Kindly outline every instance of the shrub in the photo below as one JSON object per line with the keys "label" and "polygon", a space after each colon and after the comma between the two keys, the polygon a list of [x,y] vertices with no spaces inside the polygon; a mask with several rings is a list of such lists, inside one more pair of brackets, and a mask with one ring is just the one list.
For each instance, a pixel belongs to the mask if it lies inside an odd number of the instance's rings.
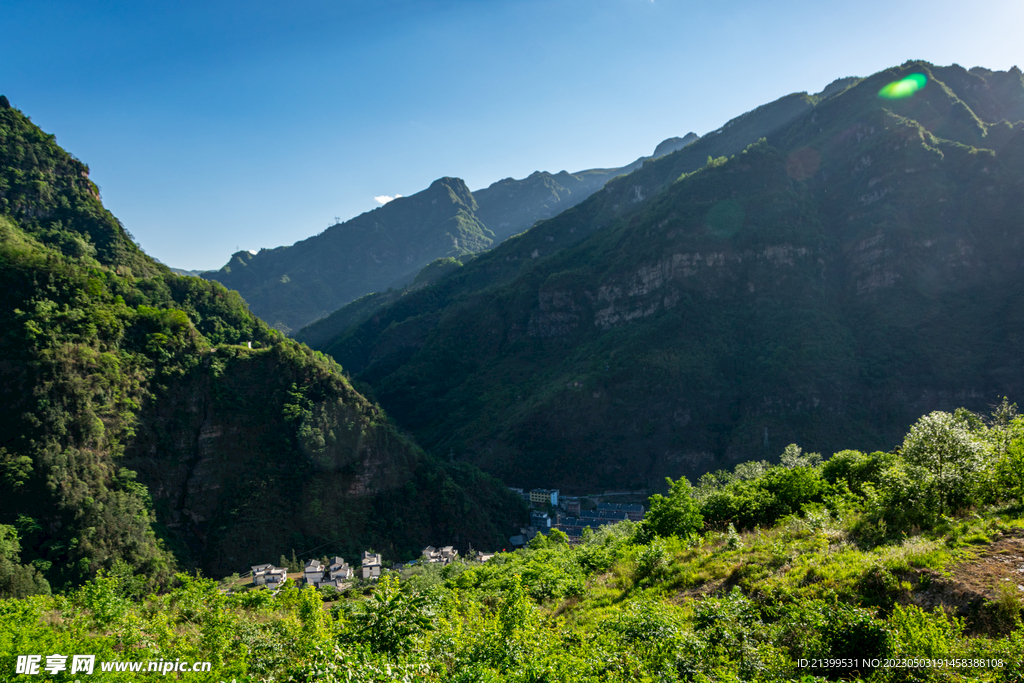
{"label": "shrub", "polygon": [[730,523],[727,530],[727,547],[731,550],[737,550],[743,547],[743,543],[734,525]]}
{"label": "shrub", "polygon": [[821,466],[821,474],[828,483],[834,485],[841,481],[845,481],[850,491],[863,497],[865,491],[864,488],[866,484],[876,485],[880,482],[882,473],[885,468],[893,463],[897,456],[881,452],[875,452],[869,455],[855,450],[844,450],[835,454]]}
{"label": "shrub", "polygon": [[666,552],[665,543],[659,539],[655,539],[648,545],[641,547],[637,555],[637,566],[636,575],[638,579],[643,579],[655,576],[663,570],[666,564]]}
{"label": "shrub", "polygon": [[892,629],[889,634],[889,655],[895,657],[909,657],[921,659],[936,659],[948,657],[963,629],[962,621],[956,617],[949,618],[940,608],[928,613],[915,605],[902,606],[896,605],[890,619]]}
{"label": "shrub", "polygon": [[807,466],[772,467],[753,480],[736,480],[724,487],[707,494],[701,503],[700,511],[709,524],[720,526],[733,522],[738,528],[750,529],[757,525],[769,526],[784,516],[797,513],[808,503],[821,502],[827,487],[819,468]]}
{"label": "shrub", "polygon": [[678,620],[659,602],[651,600],[640,600],[630,603],[623,609],[618,611],[617,615],[606,623],[606,628],[631,646],[640,643],[653,643],[674,639],[680,631]]}
{"label": "shrub", "polygon": [[[786,608],[779,622],[780,640],[789,650],[793,658],[820,659],[851,659],[884,657],[888,646],[890,629],[887,622],[875,618],[870,610],[840,602],[833,597],[828,600],[815,599],[797,603]],[[820,668],[817,673],[839,673]]]}
{"label": "shrub", "polygon": [[683,477],[674,482],[670,478],[666,478],[669,488],[669,497],[656,494],[649,498],[649,509],[642,524],[646,533],[664,537],[672,536],[687,537],[698,532],[703,527],[703,517],[693,496],[693,490],[688,480]]}
{"label": "shrub", "polygon": [[1012,437],[1004,452],[995,465],[995,479],[1000,498],[1024,505],[1024,419],[1018,418],[1013,421],[1010,430]]}
{"label": "shrub", "polygon": [[945,514],[959,511],[974,506],[973,496],[977,489],[981,472],[987,461],[989,454],[986,444],[973,434],[968,423],[948,413],[936,411],[919,419],[912,427],[903,443],[902,454],[907,463],[916,466],[927,475],[926,486],[929,502],[937,507],[936,513]]}
{"label": "shrub", "polygon": [[383,654],[398,655],[415,647],[415,637],[434,627],[426,609],[426,599],[419,594],[402,592],[399,580],[388,575],[383,575],[379,581],[373,593],[372,599],[365,602],[363,611],[355,616],[356,631],[360,640],[368,645],[372,651]]}

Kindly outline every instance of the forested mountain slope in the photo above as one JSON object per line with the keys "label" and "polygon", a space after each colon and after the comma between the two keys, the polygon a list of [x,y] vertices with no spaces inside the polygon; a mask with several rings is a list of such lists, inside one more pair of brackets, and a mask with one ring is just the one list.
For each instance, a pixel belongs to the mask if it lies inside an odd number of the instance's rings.
{"label": "forested mountain slope", "polygon": [[141,252],[114,217],[103,208],[87,168],[0,97],[0,543],[0,594],[19,594],[73,585],[122,560],[155,583],[168,579],[176,565],[222,574],[320,545],[353,555],[371,544],[389,553],[415,555],[427,541],[492,546],[506,536],[506,524],[518,520],[521,504],[497,482],[464,465],[437,463],[396,430],[379,408],[355,391],[335,363],[288,340],[251,314],[240,297],[217,283],[176,275]]}
{"label": "forested mountain slope", "polygon": [[[383,405],[429,449],[453,453],[512,482],[570,487],[650,485],[664,475],[696,474],[760,454],[766,446],[795,441],[824,452],[846,443],[889,448],[917,414],[964,404],[973,410],[1024,390],[1018,346],[1024,329],[1024,198],[1024,86],[1019,69],[1001,72],[911,62],[864,79],[843,79],[817,95],[793,94],[744,115],[698,141],[612,181],[585,202],[488,252],[420,291],[409,293],[322,347],[372,388]],[[885,86],[915,74],[909,97],[887,100]]]}

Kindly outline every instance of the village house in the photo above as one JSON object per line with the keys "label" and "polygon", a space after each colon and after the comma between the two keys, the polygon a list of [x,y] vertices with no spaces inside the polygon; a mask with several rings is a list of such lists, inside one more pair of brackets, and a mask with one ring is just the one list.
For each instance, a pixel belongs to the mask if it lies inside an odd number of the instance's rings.
{"label": "village house", "polygon": [[559,489],[537,489],[532,489],[529,493],[529,502],[535,506],[548,506],[557,507],[559,498]]}
{"label": "village house", "polygon": [[361,575],[364,580],[375,580],[380,578],[382,567],[382,558],[380,554],[375,554],[364,550],[361,562],[362,566],[362,570]]}
{"label": "village house", "polygon": [[577,497],[561,497],[561,505],[570,516],[578,516],[581,510],[581,500]]}
{"label": "village house", "polygon": [[352,569],[343,558],[336,556],[330,560],[329,574],[331,581],[343,581],[351,579],[353,575]]}
{"label": "village house", "polygon": [[551,527],[551,519],[547,512],[535,510],[531,512],[530,526],[540,529],[547,529]]}
{"label": "village house", "polygon": [[323,582],[325,570],[324,565],[318,560],[313,559],[307,562],[304,568],[304,577],[306,585],[318,586]]}
{"label": "village house", "polygon": [[278,568],[271,564],[251,565],[253,581],[253,584],[257,586],[266,585],[273,588],[278,588],[287,578],[287,568]]}
{"label": "village house", "polygon": [[286,568],[276,568],[266,574],[266,584],[268,588],[275,589],[280,588],[283,583],[288,580]]}
{"label": "village house", "polygon": [[579,519],[594,526],[602,526],[608,524],[612,524],[629,519],[628,512],[621,510],[607,510],[602,510],[580,511]]}
{"label": "village house", "polygon": [[439,563],[446,565],[455,560],[459,552],[452,546],[446,546],[440,549],[435,548],[432,546],[427,546],[423,551],[422,555],[427,563]]}
{"label": "village house", "polygon": [[251,566],[251,569],[254,585],[261,585],[265,584],[266,571],[274,568],[273,564],[260,564]]}
{"label": "village house", "polygon": [[597,507],[597,512],[608,512],[625,513],[627,519],[634,521],[640,521],[644,518],[645,512],[644,506],[640,504],[627,504],[605,503],[600,503]]}
{"label": "village house", "polygon": [[347,583],[353,576],[353,570],[343,558],[336,556],[331,559],[326,571],[320,582],[314,585],[321,587],[329,586],[339,590],[343,590],[351,585]]}

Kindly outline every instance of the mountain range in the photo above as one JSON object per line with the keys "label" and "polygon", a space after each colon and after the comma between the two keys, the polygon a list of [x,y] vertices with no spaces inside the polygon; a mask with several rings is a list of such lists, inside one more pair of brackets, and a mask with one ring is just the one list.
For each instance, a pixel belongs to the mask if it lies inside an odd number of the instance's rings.
{"label": "mountain range", "polygon": [[1024,371],[1018,350],[1024,328],[1024,82],[1018,69],[1003,72],[910,62],[865,78],[841,78],[819,94],[795,93],[742,115],[691,144],[611,180],[586,200],[420,287],[375,307],[362,300],[334,313],[336,335],[309,338],[368,387],[388,412],[427,448],[479,466],[514,485],[570,488],[656,486],[665,476],[698,475],[736,462],[766,457],[788,442],[825,453],[852,444],[861,449],[891,449],[916,417],[932,409],[975,408],[1022,395]]}
{"label": "mountain range", "polygon": [[479,253],[578,203],[600,189],[611,178],[637,169],[646,161],[678,149],[698,138],[694,134],[662,141],[651,157],[642,157],[625,167],[556,174],[538,171],[521,180],[507,178],[473,193],[460,178],[440,178],[422,192],[395,200],[291,246],[235,253],[223,268],[201,274],[241,293],[254,312],[274,327],[288,334],[367,294],[410,284],[422,268],[437,258],[458,258]]}
{"label": "mountain range", "polygon": [[453,177],[296,245],[232,259],[231,274],[310,320],[328,311],[350,285],[349,303],[298,334],[313,350],[271,326],[296,328],[279,318],[258,319],[239,295],[217,282],[177,275],[145,254],[103,205],[87,168],[0,96],[0,539],[4,544],[0,592],[15,594],[69,587],[123,563],[161,585],[180,567],[224,575],[292,551],[355,554],[371,546],[391,557],[414,556],[427,543],[497,548],[526,510],[504,485],[561,487],[564,491],[658,487],[664,476],[698,475],[743,461],[769,457],[794,441],[808,451],[891,449],[921,413],[963,406],[975,410],[1023,392],[1019,347],[1024,335],[1024,81],[1020,72],[909,62],[866,78],[842,78],[818,94],[794,93],[747,113],[699,139],[669,141],[627,173],[539,174],[474,193]]}

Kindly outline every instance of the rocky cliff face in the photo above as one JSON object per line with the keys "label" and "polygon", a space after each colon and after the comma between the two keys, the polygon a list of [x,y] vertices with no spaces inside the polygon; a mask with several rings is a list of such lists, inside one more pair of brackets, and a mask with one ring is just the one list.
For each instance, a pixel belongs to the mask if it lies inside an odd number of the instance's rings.
{"label": "rocky cliff face", "polygon": [[125,463],[150,490],[161,527],[184,561],[214,575],[229,574],[260,558],[273,562],[281,555],[326,546],[347,557],[356,557],[369,545],[391,557],[414,557],[424,544],[447,540],[463,546],[491,547],[500,542],[508,528],[519,520],[521,504],[498,483],[475,470],[441,465],[395,431],[376,406],[357,393],[335,371],[308,352],[298,352],[290,342],[257,351],[235,346],[215,348],[197,368],[159,391],[141,414],[136,437],[126,452]]}
{"label": "rocky cliff face", "polygon": [[126,452],[125,462],[148,488],[169,538],[188,549],[188,560],[214,575],[229,574],[253,560],[255,554],[272,561],[300,539],[299,545],[321,539],[355,556],[360,544],[375,543],[393,552],[415,542],[415,534],[431,535],[430,528],[410,528],[411,537],[378,538],[372,529],[374,505],[382,495],[410,484],[417,468],[429,465],[415,447],[389,432],[377,409],[341,381],[314,364],[297,364],[284,347],[253,351],[239,347],[224,347],[213,350],[195,370],[156,393],[140,417],[137,435]]}

